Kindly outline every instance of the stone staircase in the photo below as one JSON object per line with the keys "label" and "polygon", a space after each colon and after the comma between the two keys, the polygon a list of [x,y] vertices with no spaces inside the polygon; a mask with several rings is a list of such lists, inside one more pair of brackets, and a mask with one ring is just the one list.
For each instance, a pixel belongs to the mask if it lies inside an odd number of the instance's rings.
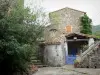
{"label": "stone staircase", "polygon": [[98,41],[96,42],[89,47],[86,51],[81,54],[81,60],[77,67],[82,68],[100,68],[100,47],[98,49],[99,44],[100,45],[100,41]]}
{"label": "stone staircase", "polygon": [[33,61],[31,63],[39,68],[46,67],[48,66],[46,65],[44,65],[35,53],[31,59]]}

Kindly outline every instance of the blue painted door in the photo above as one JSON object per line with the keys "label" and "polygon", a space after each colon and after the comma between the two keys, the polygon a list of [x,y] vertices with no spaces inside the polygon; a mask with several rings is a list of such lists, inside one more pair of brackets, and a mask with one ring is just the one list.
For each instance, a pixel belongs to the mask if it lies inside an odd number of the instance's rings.
{"label": "blue painted door", "polygon": [[76,59],[77,49],[78,48],[72,48],[70,51],[70,55],[66,56],[66,64],[74,64],[74,60]]}
{"label": "blue painted door", "polygon": [[75,56],[71,55],[73,56],[66,56],[66,64],[74,64],[74,60],[76,59],[76,56]]}

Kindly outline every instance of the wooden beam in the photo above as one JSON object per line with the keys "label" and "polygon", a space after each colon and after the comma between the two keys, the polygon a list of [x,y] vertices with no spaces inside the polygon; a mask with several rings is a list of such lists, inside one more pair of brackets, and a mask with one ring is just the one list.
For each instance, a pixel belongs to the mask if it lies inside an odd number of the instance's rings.
{"label": "wooden beam", "polygon": [[69,39],[65,42],[69,42],[78,41],[88,41],[90,39]]}

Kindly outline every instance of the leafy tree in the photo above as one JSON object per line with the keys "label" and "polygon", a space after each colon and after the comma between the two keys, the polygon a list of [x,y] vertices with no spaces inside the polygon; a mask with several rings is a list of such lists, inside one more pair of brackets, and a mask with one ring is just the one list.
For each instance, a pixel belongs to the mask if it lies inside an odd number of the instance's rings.
{"label": "leafy tree", "polygon": [[[22,75],[24,73],[28,73],[29,66],[31,62],[31,57],[33,57],[33,55],[36,51],[38,47],[39,42],[38,39],[41,39],[43,30],[43,26],[41,25],[40,24],[37,20],[37,15],[38,17],[37,11],[36,13],[32,12],[30,12],[29,8],[22,8],[24,7],[20,6],[20,4],[15,2],[14,6],[9,3],[12,3],[13,5],[12,0],[7,0],[9,1],[5,0],[3,3],[3,0],[0,3],[1,4],[0,7],[1,7],[0,10],[0,75],[13,75],[13,74],[18,72]],[[12,2],[9,2],[10,1]]]}
{"label": "leafy tree", "polygon": [[88,14],[83,14],[85,15],[81,17],[81,26],[82,24],[81,29],[81,33],[88,34],[92,34],[92,24],[91,26],[92,20],[86,15]]}
{"label": "leafy tree", "polygon": [[60,21],[59,13],[58,15],[56,12],[53,12],[49,14],[50,19],[53,25],[59,25],[60,24],[59,20]]}

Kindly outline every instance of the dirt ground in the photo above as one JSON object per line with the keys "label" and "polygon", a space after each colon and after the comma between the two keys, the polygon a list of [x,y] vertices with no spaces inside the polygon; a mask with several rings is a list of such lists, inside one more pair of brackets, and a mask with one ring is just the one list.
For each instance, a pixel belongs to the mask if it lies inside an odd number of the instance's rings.
{"label": "dirt ground", "polygon": [[32,75],[100,75],[100,69],[95,69],[91,68],[87,69],[89,68],[75,68],[71,65],[65,65],[67,66],[59,67],[47,67],[41,68],[35,73]]}

